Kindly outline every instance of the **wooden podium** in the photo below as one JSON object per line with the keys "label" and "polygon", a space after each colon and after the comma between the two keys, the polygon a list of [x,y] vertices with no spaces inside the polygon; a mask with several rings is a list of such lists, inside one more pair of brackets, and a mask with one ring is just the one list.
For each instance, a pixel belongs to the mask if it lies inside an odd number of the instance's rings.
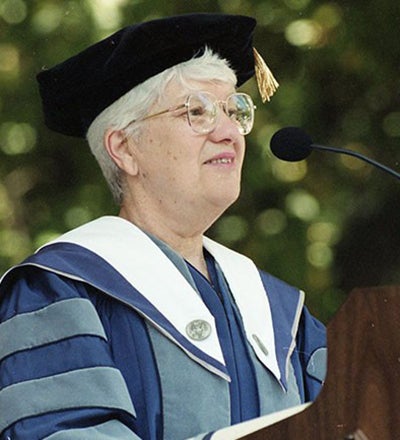
{"label": "wooden podium", "polygon": [[315,402],[303,411],[284,420],[240,438],[251,440],[352,440],[391,440],[400,439],[400,287],[380,287],[378,288],[355,289],[328,325],[328,369],[327,378],[321,392]]}

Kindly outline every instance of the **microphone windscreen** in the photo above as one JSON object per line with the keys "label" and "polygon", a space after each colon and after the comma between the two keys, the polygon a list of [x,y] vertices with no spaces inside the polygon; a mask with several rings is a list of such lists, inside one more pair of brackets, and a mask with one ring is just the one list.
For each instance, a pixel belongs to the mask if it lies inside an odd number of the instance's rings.
{"label": "microphone windscreen", "polygon": [[312,151],[311,144],[312,146],[312,140],[308,134],[298,127],[285,127],[276,132],[271,138],[270,147],[273,154],[280,159],[293,162],[300,161],[308,157]]}

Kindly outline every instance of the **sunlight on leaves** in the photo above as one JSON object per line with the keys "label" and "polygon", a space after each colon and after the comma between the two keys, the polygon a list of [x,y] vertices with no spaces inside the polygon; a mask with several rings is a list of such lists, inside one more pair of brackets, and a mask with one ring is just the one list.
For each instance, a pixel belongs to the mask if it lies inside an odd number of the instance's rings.
{"label": "sunlight on leaves", "polygon": [[225,243],[231,243],[239,240],[244,238],[248,231],[248,226],[247,222],[243,217],[234,215],[222,217],[217,223],[216,232],[218,239]]}
{"label": "sunlight on leaves", "polygon": [[290,162],[285,162],[281,160],[274,158],[272,164],[272,170],[275,177],[279,180],[283,182],[297,182],[302,180],[306,176],[307,172],[307,165],[306,161],[302,161],[294,163]]}
{"label": "sunlight on leaves", "polygon": [[287,224],[287,220],[286,216],[284,212],[278,209],[271,208],[264,211],[259,214],[257,218],[257,225],[260,230],[265,236],[276,235],[282,232],[286,228]]}
{"label": "sunlight on leaves", "polygon": [[309,193],[304,190],[293,190],[286,198],[286,206],[288,211],[295,216],[304,221],[310,221],[314,219],[319,215],[320,209],[319,204],[316,198]]}
{"label": "sunlight on leaves", "polygon": [[310,19],[301,19],[291,22],[287,27],[285,33],[286,38],[288,42],[295,46],[317,46],[321,40],[322,36],[322,29],[320,25],[315,21]]}
{"label": "sunlight on leaves", "polygon": [[63,16],[64,12],[62,8],[58,5],[54,3],[44,3],[40,8],[32,17],[32,24],[36,32],[43,34],[48,34],[52,32],[60,26]]}
{"label": "sunlight on leaves", "polygon": [[15,155],[27,153],[34,148],[36,141],[36,131],[30,124],[26,123],[7,122],[0,125],[0,132],[1,142],[0,147],[3,152],[8,155]]}
{"label": "sunlight on leaves", "polygon": [[26,3],[22,0],[3,0],[0,4],[0,14],[5,21],[10,24],[18,24],[22,22],[26,19],[27,15],[27,8]]}

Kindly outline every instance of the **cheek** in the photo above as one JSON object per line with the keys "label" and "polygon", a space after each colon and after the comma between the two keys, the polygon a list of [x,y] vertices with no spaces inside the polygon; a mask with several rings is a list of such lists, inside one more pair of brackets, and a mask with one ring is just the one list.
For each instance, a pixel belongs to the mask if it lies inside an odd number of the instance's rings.
{"label": "cheek", "polygon": [[194,174],[193,167],[188,162],[187,158],[183,157],[181,152],[167,146],[167,144],[157,145],[157,141],[149,141],[147,147],[151,150],[144,160],[143,160],[141,165],[142,176],[148,179],[148,183],[153,182],[158,186],[162,187],[166,190],[171,186],[175,186],[181,183],[183,186],[187,181],[189,176]]}
{"label": "cheek", "polygon": [[144,164],[149,175],[159,173],[159,178],[163,175],[175,181],[181,178],[185,180],[192,175],[193,177],[199,173],[199,154],[193,139],[192,132],[187,133],[187,127],[182,125],[183,121],[179,120],[176,124],[168,123],[159,126],[154,125],[147,128],[141,147],[142,158],[144,159],[143,166]]}

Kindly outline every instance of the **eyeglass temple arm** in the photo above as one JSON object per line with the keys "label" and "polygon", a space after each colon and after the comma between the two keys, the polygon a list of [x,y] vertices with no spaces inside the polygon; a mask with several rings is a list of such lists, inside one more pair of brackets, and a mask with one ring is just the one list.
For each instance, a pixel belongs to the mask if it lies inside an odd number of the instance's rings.
{"label": "eyeglass temple arm", "polygon": [[128,126],[136,122],[147,120],[154,117],[159,116],[166,113],[171,112],[178,110],[187,106],[187,104],[186,103],[179,105],[179,106],[167,109],[161,111],[150,115],[148,115],[142,118],[135,119],[131,121],[120,130],[125,130]]}

